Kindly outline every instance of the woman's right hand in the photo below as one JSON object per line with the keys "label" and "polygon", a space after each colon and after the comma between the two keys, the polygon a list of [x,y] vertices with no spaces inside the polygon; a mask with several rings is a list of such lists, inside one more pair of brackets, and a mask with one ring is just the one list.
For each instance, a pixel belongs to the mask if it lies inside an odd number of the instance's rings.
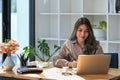
{"label": "woman's right hand", "polygon": [[68,65],[68,67],[72,68],[76,68],[77,66],[77,61],[72,61],[74,62],[69,62]]}

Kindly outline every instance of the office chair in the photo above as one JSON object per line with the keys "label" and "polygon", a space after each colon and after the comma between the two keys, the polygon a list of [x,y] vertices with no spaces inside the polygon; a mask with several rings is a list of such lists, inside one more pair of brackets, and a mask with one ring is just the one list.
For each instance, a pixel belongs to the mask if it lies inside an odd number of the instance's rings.
{"label": "office chair", "polygon": [[106,55],[111,55],[110,68],[118,68],[118,53],[103,53]]}

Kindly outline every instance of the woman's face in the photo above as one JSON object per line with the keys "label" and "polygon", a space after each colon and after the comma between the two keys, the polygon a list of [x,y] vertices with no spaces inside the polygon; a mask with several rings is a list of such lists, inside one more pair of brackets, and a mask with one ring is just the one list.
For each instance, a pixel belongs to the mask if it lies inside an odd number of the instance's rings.
{"label": "woman's face", "polygon": [[84,43],[89,34],[89,32],[87,26],[83,24],[84,25],[80,25],[78,28],[76,34],[78,43],[79,42],[83,42]]}

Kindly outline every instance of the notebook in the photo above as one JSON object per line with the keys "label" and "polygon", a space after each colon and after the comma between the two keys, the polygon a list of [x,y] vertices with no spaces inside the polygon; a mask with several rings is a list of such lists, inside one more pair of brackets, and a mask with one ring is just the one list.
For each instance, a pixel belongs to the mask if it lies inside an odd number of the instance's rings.
{"label": "notebook", "polygon": [[107,74],[109,69],[110,62],[111,56],[109,55],[79,55],[78,57],[77,72],[78,76],[80,74]]}
{"label": "notebook", "polygon": [[21,74],[30,73],[42,73],[44,71],[41,69],[37,68],[33,68],[23,67],[19,67],[21,68],[17,68],[17,72]]}

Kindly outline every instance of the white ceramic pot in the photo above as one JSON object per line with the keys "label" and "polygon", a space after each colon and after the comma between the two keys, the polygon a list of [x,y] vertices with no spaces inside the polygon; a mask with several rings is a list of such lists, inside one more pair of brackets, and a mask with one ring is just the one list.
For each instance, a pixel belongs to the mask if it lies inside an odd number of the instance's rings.
{"label": "white ceramic pot", "polygon": [[7,56],[4,62],[3,61],[3,65],[2,65],[4,70],[12,70],[15,65],[11,57],[12,56]]}
{"label": "white ceramic pot", "polygon": [[106,38],[106,32],[104,30],[100,29],[93,29],[95,37],[96,37],[96,40],[105,40]]}

